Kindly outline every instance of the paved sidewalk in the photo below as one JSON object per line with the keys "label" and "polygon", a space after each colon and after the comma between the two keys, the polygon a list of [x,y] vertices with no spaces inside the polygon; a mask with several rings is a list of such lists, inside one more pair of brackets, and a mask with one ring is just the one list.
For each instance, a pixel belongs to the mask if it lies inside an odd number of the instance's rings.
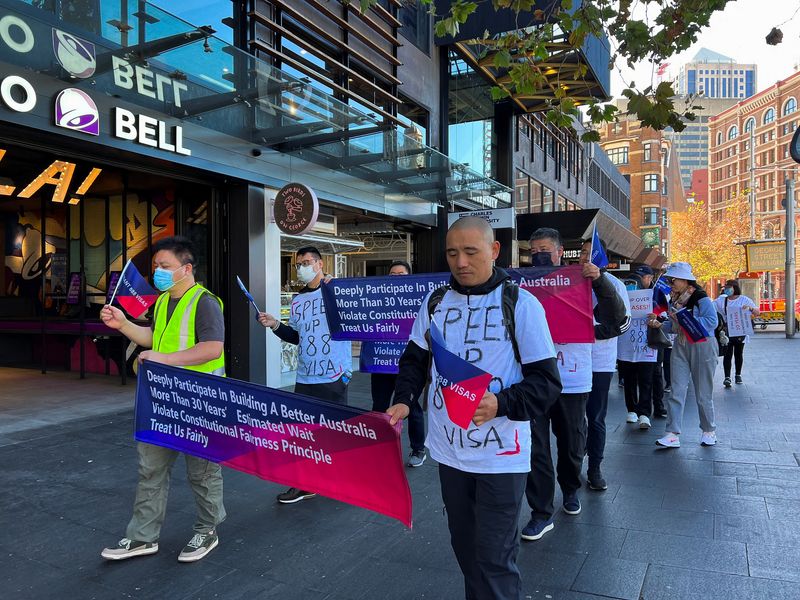
{"label": "paved sidewalk", "polygon": [[[194,506],[181,464],[177,464],[159,554],[113,564],[101,560],[99,550],[121,538],[130,513],[136,478],[136,462],[131,432],[133,385],[121,389],[118,380],[94,379],[80,384],[73,376],[26,373],[25,383],[8,370],[0,371],[0,595],[10,600],[62,598],[213,599],[290,598],[294,600],[463,599],[462,580],[451,550],[441,504],[436,466],[430,461],[407,473],[414,496],[414,530],[381,516],[320,497],[286,507],[274,502],[281,487],[231,470],[225,470],[227,521],[220,527],[221,545],[200,563],[182,565],[175,556],[191,536]],[[527,598],[576,600],[589,598],[738,600],[800,598],[800,340],[785,340],[782,333],[759,333],[745,351],[745,384],[723,391],[720,365],[715,399],[720,444],[713,448],[700,448],[696,404],[688,403],[681,450],[657,450],[653,442],[663,431],[663,420],[655,420],[653,429],[646,433],[624,423],[625,407],[615,378],[612,387],[605,469],[610,488],[604,493],[582,491],[583,512],[575,517],[559,513],[554,531],[538,542],[524,543],[520,557]],[[363,407],[369,406],[367,377],[355,376],[350,402]]]}

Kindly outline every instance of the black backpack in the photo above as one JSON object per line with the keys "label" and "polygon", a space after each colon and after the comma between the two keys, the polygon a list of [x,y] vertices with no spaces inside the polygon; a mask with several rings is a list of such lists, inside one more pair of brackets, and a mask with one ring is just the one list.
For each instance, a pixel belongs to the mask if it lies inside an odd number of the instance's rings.
{"label": "black backpack", "polygon": [[[508,278],[502,282],[503,287],[502,294],[502,311],[504,324],[509,334],[515,358],[518,363],[521,364],[521,357],[515,333],[515,308],[519,295],[519,286]],[[428,311],[429,319],[431,319],[436,308],[443,299],[445,295],[451,288],[448,284],[436,289],[430,296],[428,302]]]}

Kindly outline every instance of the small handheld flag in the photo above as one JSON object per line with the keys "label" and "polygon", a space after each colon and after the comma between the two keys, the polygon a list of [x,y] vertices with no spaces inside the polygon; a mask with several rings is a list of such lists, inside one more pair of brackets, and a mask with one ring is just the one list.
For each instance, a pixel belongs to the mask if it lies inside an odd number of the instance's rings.
{"label": "small handheld flag", "polygon": [[609,262],[607,255],[601,243],[597,228],[596,220],[593,227],[592,243],[591,246],[591,262],[599,268],[604,268],[608,266]]}
{"label": "small handheld flag", "polygon": [[710,334],[694,316],[690,310],[683,308],[675,312],[675,316],[681,329],[684,333],[688,342],[693,344],[706,341]]}
{"label": "small handheld flag", "polygon": [[443,336],[436,323],[432,319],[430,327],[430,339],[433,358],[437,373],[437,385],[441,390],[448,416],[453,423],[465,430],[469,427],[480,402],[490,383],[492,375],[469,363],[457,355],[448,350]]}
{"label": "small handheld flag", "polygon": [[156,301],[159,293],[151,287],[147,281],[139,272],[131,260],[128,260],[120,275],[115,290],[107,304],[112,305],[116,297],[119,304],[128,314],[137,319],[142,317],[146,312]]}
{"label": "small handheld flag", "polygon": [[255,302],[253,297],[244,284],[238,276],[236,276],[237,282],[241,290],[247,299],[256,311],[257,313],[261,312]]}
{"label": "small handheld flag", "polygon": [[671,291],[671,287],[664,279],[660,278],[656,281],[653,290],[653,312],[658,315],[667,311],[669,304],[668,298]]}

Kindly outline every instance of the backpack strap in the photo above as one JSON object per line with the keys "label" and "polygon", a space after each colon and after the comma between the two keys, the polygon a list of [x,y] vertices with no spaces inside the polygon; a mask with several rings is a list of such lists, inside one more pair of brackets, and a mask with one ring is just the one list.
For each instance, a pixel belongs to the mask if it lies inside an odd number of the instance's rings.
{"label": "backpack strap", "polygon": [[441,302],[446,294],[450,289],[450,285],[445,285],[436,289],[429,297],[427,306],[428,310],[429,320],[432,319],[434,313],[436,308]]}
{"label": "backpack strap", "polygon": [[521,365],[521,357],[516,336],[515,325],[516,321],[515,316],[515,309],[519,296],[519,286],[511,280],[508,279],[503,281],[502,300],[502,312],[505,326],[508,332],[516,361]]}

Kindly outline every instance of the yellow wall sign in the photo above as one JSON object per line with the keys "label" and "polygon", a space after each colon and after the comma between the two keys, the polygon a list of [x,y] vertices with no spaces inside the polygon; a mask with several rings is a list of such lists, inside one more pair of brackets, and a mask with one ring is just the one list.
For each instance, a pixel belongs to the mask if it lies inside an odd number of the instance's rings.
{"label": "yellow wall sign", "polygon": [[[786,260],[785,249],[786,247],[784,242],[764,242],[756,243],[746,244],[747,272],[765,272],[784,271]],[[795,251],[797,255],[797,247]]]}

